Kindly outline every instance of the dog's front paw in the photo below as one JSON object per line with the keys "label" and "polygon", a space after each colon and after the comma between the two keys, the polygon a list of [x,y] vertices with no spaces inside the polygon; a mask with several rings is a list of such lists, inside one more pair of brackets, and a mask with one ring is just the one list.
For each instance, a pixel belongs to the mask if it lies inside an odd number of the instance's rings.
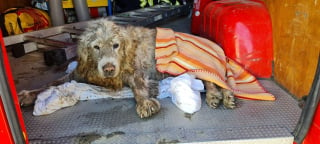
{"label": "dog's front paw", "polygon": [[34,103],[39,92],[38,91],[34,91],[22,90],[22,91],[18,93],[19,102],[21,106],[28,106],[34,104]]}
{"label": "dog's front paw", "polygon": [[139,102],[138,104],[137,102],[136,108],[137,114],[142,118],[144,118],[149,117],[158,112],[159,112],[160,108],[160,104],[159,101],[153,98],[148,98],[150,99],[144,99],[144,100]]}

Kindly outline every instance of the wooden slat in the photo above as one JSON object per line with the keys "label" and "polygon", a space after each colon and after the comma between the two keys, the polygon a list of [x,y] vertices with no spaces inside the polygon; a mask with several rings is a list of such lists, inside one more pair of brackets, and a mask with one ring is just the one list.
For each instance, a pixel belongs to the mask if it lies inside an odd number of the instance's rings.
{"label": "wooden slat", "polygon": [[305,1],[297,0],[265,0],[266,3],[270,11],[273,23],[274,52],[274,79],[287,89],[291,93],[295,95],[299,98],[308,94],[313,80],[320,51],[320,1],[313,1],[309,0]]}
{"label": "wooden slat", "polygon": [[70,28],[63,28],[62,31],[65,32],[73,34],[80,35],[84,32],[84,29],[80,29]]}
{"label": "wooden slat", "polygon": [[52,46],[54,46],[62,48],[73,45],[76,45],[73,43],[66,42],[55,40],[43,38],[39,38],[31,36],[25,36],[25,38],[23,39],[30,41],[38,43],[45,45]]}
{"label": "wooden slat", "polygon": [[54,35],[57,35],[62,33],[64,29],[82,29],[86,27],[89,21],[81,21],[83,22],[71,23],[73,24],[68,24],[61,26],[53,27],[36,31],[21,34],[5,37],[4,36],[4,41],[6,46],[18,43],[24,42],[24,37],[27,36],[42,37],[40,38],[47,37]]}

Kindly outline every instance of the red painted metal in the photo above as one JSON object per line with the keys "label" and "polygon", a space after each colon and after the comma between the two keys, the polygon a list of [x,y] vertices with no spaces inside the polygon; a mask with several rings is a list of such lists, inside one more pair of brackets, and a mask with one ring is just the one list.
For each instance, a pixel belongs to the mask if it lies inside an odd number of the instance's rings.
{"label": "red painted metal", "polygon": [[320,144],[320,105],[318,104],[317,110],[314,117],[313,122],[310,127],[309,131],[303,142],[303,144]]}
{"label": "red painted metal", "polygon": [[93,8],[89,8],[90,12],[91,19],[92,18],[98,18],[99,16],[99,12],[97,7],[91,7]]}
{"label": "red painted metal", "polygon": [[267,9],[263,2],[258,0],[222,0],[220,1],[212,1],[205,6],[203,11],[199,26],[199,35],[205,37],[214,41],[222,47],[228,57],[236,61],[253,74],[258,77],[265,78],[271,77],[272,73],[273,46],[272,37],[272,29],[271,18]]}
{"label": "red painted metal", "polygon": [[208,3],[212,2],[212,0],[194,0],[193,8],[192,13],[191,29],[191,33],[196,34],[196,35],[200,34],[200,26],[202,25],[200,25],[203,13],[203,11],[205,7]]}
{"label": "red painted metal", "polygon": [[13,138],[12,137],[10,129],[6,116],[3,106],[2,100],[0,98],[0,137],[1,143],[8,144],[13,144],[14,142]]}
{"label": "red painted metal", "polygon": [[[0,31],[0,40],[1,52],[3,56],[3,58],[2,60],[4,64],[5,73],[6,73],[7,80],[12,97],[12,98],[14,102],[14,106],[15,106],[18,119],[20,126],[21,129],[26,142],[26,144],[28,144],[27,132],[25,126],[23,119],[23,116],[21,111],[19,102],[12,74],[9,61],[4,43],[1,30]],[[9,136],[8,132],[10,132],[9,125],[8,126],[6,115],[4,110],[3,107],[2,101],[0,101],[1,105],[0,116],[0,127],[1,125],[0,132],[0,136],[1,144],[3,141],[1,140],[5,140],[7,139],[8,144],[13,143],[12,134]],[[2,133],[2,129],[3,131],[5,133]],[[4,129],[1,128],[6,128]]]}

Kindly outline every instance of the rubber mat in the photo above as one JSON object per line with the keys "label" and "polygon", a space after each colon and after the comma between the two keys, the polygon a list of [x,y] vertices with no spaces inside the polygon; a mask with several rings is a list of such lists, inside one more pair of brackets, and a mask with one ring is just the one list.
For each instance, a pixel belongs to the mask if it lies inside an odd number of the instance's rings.
{"label": "rubber mat", "polygon": [[32,107],[23,109],[23,113],[29,138],[31,143],[124,143],[134,143],[138,144],[147,143],[172,143],[181,142],[185,143],[192,142],[225,142],[230,140],[236,142],[247,141],[243,143],[257,142],[261,144],[264,140],[267,143],[277,140],[277,144],[292,144],[293,138],[292,133],[302,110],[298,106],[298,102],[273,82],[269,80],[261,80],[263,86],[276,96],[277,100],[273,102],[267,101],[237,100],[238,108],[232,110],[226,109],[222,106],[216,109],[212,109],[206,105],[204,100],[200,110],[192,115],[187,115],[176,107],[169,98],[160,100],[162,108],[159,114],[147,119],[140,119],[136,113],[134,99],[125,99],[121,100],[103,99],[86,101],[82,101],[72,107],[65,108],[47,116],[40,116],[36,117],[32,115]]}

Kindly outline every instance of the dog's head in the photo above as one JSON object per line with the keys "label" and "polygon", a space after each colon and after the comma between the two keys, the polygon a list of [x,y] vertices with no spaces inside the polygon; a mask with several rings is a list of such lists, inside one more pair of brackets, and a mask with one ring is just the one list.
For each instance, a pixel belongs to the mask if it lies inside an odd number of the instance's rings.
{"label": "dog's head", "polygon": [[94,71],[99,77],[104,78],[110,78],[118,76],[121,68],[121,61],[125,56],[125,52],[127,32],[125,29],[125,27],[117,25],[110,21],[101,19],[90,24],[83,34],[80,37],[78,47],[79,65],[86,65],[91,68],[90,71]]}

